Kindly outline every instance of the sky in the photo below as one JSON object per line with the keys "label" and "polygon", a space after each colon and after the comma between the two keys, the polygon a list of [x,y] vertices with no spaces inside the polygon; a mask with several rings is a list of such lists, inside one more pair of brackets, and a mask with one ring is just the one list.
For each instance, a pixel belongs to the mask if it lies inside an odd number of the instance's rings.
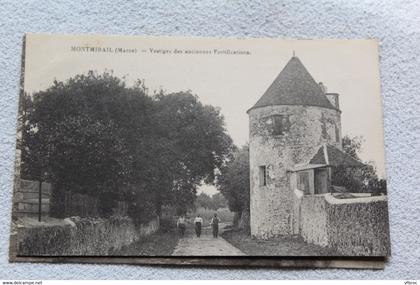
{"label": "sky", "polygon": [[[112,70],[115,76],[125,76],[127,83],[132,84],[138,79],[143,80],[151,92],[162,89],[168,93],[189,90],[198,96],[202,103],[220,107],[225,119],[227,130],[236,145],[244,145],[248,140],[248,116],[245,111],[255,104],[290,59],[294,52],[317,82],[323,82],[328,92],[339,93],[340,107],[342,114],[342,134],[352,136],[362,136],[364,140],[360,156],[362,160],[374,162],[380,177],[385,177],[384,141],[380,87],[378,44],[373,40],[307,40],[207,38],[106,36],[54,36],[29,34],[26,40],[24,91],[31,93],[48,88],[55,79],[60,81],[65,80],[75,75],[93,70],[101,73],[106,70]],[[204,185],[198,191],[213,194],[217,192],[213,186]]]}

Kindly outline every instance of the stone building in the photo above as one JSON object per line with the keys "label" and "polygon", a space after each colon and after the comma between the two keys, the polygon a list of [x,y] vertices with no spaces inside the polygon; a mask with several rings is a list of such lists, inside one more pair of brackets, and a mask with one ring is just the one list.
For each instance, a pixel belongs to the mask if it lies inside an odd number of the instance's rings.
{"label": "stone building", "polygon": [[296,234],[293,199],[293,189],[299,189],[306,194],[318,194],[331,192],[331,167],[344,164],[353,167],[358,167],[362,164],[342,152],[341,112],[339,108],[339,97],[337,93],[328,93],[322,83],[317,83],[304,66],[297,56],[293,56],[263,95],[248,112],[249,117],[250,183],[250,219],[251,235],[260,238],[268,238],[280,235],[287,235]]}

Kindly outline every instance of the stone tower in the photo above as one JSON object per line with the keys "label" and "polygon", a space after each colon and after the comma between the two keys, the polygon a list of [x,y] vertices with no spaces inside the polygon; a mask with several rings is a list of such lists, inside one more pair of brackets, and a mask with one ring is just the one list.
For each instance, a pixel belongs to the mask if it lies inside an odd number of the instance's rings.
{"label": "stone tower", "polygon": [[303,164],[307,164],[322,146],[328,144],[341,150],[341,113],[339,109],[338,94],[328,93],[323,85],[316,82],[303,65],[297,56],[293,56],[268,89],[252,108],[248,110],[249,117],[250,183],[250,215],[251,235],[260,238],[268,238],[280,235],[291,235],[292,190],[289,185],[289,170]]}

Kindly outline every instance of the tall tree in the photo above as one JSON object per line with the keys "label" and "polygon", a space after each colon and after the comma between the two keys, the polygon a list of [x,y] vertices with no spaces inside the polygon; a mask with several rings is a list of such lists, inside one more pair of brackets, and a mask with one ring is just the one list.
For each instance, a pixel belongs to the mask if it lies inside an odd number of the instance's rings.
{"label": "tall tree", "polygon": [[156,213],[160,216],[160,210],[163,205],[173,205],[184,211],[193,205],[197,187],[202,181],[213,182],[215,170],[221,167],[232,148],[232,142],[224,127],[224,119],[217,108],[201,104],[197,97],[188,92],[184,92],[166,95],[161,92],[153,97],[146,94],[146,89],[140,81],[132,87],[127,87],[124,81],[107,72],[100,74],[91,71],[85,75],[77,75],[64,82],[56,82],[48,89],[23,98],[25,104],[20,113],[24,118],[22,142],[23,178],[51,181],[57,188],[55,202],[58,214],[64,200],[64,191],[73,191],[99,198],[101,215],[109,215],[113,206],[117,200],[129,201],[129,212],[136,220],[143,221]]}
{"label": "tall tree", "polygon": [[[171,201],[176,207],[185,209],[193,206],[197,188],[202,182],[213,183],[215,171],[221,167],[233,148],[232,141],[225,128],[224,117],[220,114],[220,110],[210,105],[204,105],[198,101],[198,97],[193,95],[189,92],[180,92],[166,95],[160,93],[156,97],[156,109],[157,135],[158,141],[154,145],[154,152],[159,153],[156,168],[163,173],[168,174],[164,179],[160,179],[160,187],[156,187],[156,201],[161,203],[167,197],[177,197]],[[162,206],[158,204],[157,209]]]}
{"label": "tall tree", "polygon": [[245,228],[249,228],[250,190],[250,186],[249,177],[250,173],[249,168],[249,146],[244,146],[241,148],[236,150],[229,161],[222,167],[220,173],[217,177],[217,187],[226,199],[230,210],[237,213],[237,219],[241,219],[241,226]]}
{"label": "tall tree", "polygon": [[196,203],[197,207],[201,207],[205,209],[213,209],[212,198],[208,195],[207,194],[202,192],[197,196]]}
{"label": "tall tree", "polygon": [[353,158],[365,164],[365,166],[360,169],[354,170],[349,169],[344,166],[338,167],[335,168],[332,174],[332,181],[333,185],[343,186],[347,188],[348,191],[355,192],[368,192],[377,195],[387,193],[386,184],[386,180],[378,177],[376,168],[373,162],[363,162],[360,158],[359,154],[360,154],[363,142],[363,137],[355,137],[351,138],[347,136],[343,136],[342,143],[343,151]]}
{"label": "tall tree", "polygon": [[363,141],[363,138],[360,136],[358,136],[351,138],[348,136],[344,136],[342,139],[342,147],[344,152],[353,158],[361,162],[361,160],[359,156],[361,149]]}
{"label": "tall tree", "polygon": [[224,208],[227,207],[227,201],[223,194],[219,192],[219,193],[214,194],[211,196],[213,209],[216,210],[220,208]]}
{"label": "tall tree", "polygon": [[[44,91],[38,92],[33,95],[31,112],[27,115],[28,125],[23,140],[24,175],[37,179],[44,179],[53,183],[57,188],[55,200],[62,202],[64,191],[71,191],[98,197],[103,215],[112,214],[111,210],[117,198],[121,199],[132,175],[133,165],[132,143],[130,146],[130,128],[139,128],[132,119],[139,110],[139,104],[131,104],[135,101],[141,101],[144,105],[153,103],[138,89],[127,89],[124,82],[108,73],[100,74],[90,72],[86,75],[78,75],[65,82],[54,82],[53,86]],[[59,211],[60,203],[56,203]]]}

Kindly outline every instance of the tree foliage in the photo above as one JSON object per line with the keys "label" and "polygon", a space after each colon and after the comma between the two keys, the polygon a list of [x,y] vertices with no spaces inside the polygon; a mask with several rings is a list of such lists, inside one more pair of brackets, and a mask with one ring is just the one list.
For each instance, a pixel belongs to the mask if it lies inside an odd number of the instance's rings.
{"label": "tree foliage", "polygon": [[227,207],[227,201],[225,197],[224,197],[222,193],[215,193],[217,194],[213,194],[211,198],[212,198],[213,209],[216,210],[218,209]]}
{"label": "tree foliage", "polygon": [[217,187],[226,199],[230,210],[236,212],[242,213],[244,211],[249,211],[250,192],[249,171],[249,146],[243,146],[243,147],[234,151],[230,160],[225,163],[216,179]]}
{"label": "tree foliage", "polygon": [[225,208],[227,206],[227,202],[223,195],[221,193],[217,193],[210,196],[203,192],[198,195],[195,204],[196,202],[196,208],[201,207],[208,210],[215,210],[215,211],[221,208]]}
{"label": "tree foliage", "polygon": [[21,112],[23,124],[22,141],[22,177],[29,179],[53,182],[59,190],[56,199],[62,203],[64,191],[72,191],[98,197],[104,215],[110,214],[110,210],[117,199],[129,202],[129,212],[138,219],[148,220],[147,215],[155,212],[159,215],[162,205],[173,205],[185,209],[193,205],[197,187],[202,180],[213,182],[215,169],[219,169],[231,151],[232,142],[224,127],[224,119],[217,108],[201,104],[197,97],[188,92],[169,94],[160,93],[154,96],[148,96],[146,89],[140,81],[133,87],[127,87],[124,81],[107,72],[100,74],[91,71],[85,75],[77,75],[64,82],[56,82],[48,89],[23,98]]}
{"label": "tree foliage", "polygon": [[161,161],[158,167],[167,176],[160,180],[161,186],[157,192],[157,201],[162,201],[169,196],[173,205],[181,211],[193,206],[196,195],[196,189],[202,182],[213,183],[215,169],[220,168],[232,149],[232,141],[224,126],[224,118],[218,109],[208,105],[204,105],[199,102],[197,97],[188,92],[180,92],[167,95],[157,94],[155,103],[156,107],[155,120],[159,126],[157,137],[160,145],[154,144],[159,150]]}
{"label": "tree foliage", "polygon": [[196,203],[196,208],[203,207],[201,208],[208,209],[213,209],[212,200],[212,198],[207,194],[203,192],[197,196]]}
{"label": "tree foliage", "polygon": [[377,174],[376,168],[373,162],[362,162],[359,156],[363,142],[363,137],[357,137],[351,138],[347,136],[343,136],[342,143],[343,151],[353,158],[365,164],[365,166],[359,169],[353,169],[343,166],[336,167],[333,171],[332,176],[332,181],[333,185],[342,186],[346,187],[347,190],[351,192],[366,192],[378,195],[387,193],[386,184],[386,179],[380,179]]}
{"label": "tree foliage", "polygon": [[358,136],[351,138],[348,136],[344,136],[342,139],[342,147],[344,152],[353,158],[358,161],[362,161],[361,160],[358,155],[361,150],[363,139],[361,136]]}

